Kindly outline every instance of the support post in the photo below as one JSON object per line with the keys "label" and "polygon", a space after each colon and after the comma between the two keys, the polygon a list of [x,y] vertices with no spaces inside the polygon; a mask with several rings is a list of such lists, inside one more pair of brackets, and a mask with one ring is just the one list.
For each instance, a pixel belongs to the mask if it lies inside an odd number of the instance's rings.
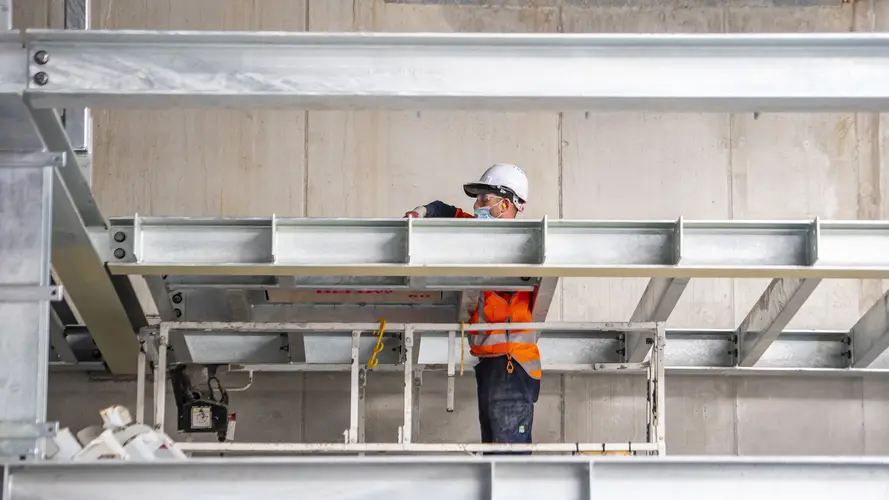
{"label": "support post", "polygon": [[170,326],[166,323],[161,323],[158,332],[157,343],[157,361],[155,366],[154,381],[154,406],[155,410],[154,421],[154,429],[163,431],[164,425],[165,412],[167,369],[167,352],[169,341]]}
{"label": "support post", "polygon": [[456,336],[456,332],[452,330],[448,332],[448,350],[447,357],[448,361],[447,370],[447,395],[446,412],[453,412],[455,404],[455,358]]}
{"label": "support post", "polygon": [[[91,185],[91,169],[92,137],[91,130],[92,126],[91,115],[89,108],[67,107],[64,111],[64,123],[67,134],[77,155],[77,163],[87,183]],[[65,0],[65,30],[90,30],[91,0]]]}
{"label": "support post", "polygon": [[12,30],[12,0],[0,0],[0,30]]}
{"label": "support post", "polygon": [[366,402],[366,392],[367,370],[366,366],[361,366],[358,379],[358,443],[365,443],[366,439],[366,420],[365,416]]}
{"label": "support post", "polygon": [[651,357],[651,361],[654,367],[654,388],[653,409],[652,416],[654,420],[655,442],[660,457],[666,454],[666,444],[665,440],[666,434],[665,418],[666,402],[665,375],[665,355],[666,337],[665,322],[658,322],[656,329],[656,334],[653,352]]}
{"label": "support post", "polygon": [[144,341],[140,341],[140,348],[137,361],[137,396],[135,421],[140,424],[144,423],[145,403],[146,366],[146,355],[144,347]]}
{"label": "support post", "polygon": [[0,151],[0,265],[0,322],[3,326],[0,335],[0,353],[3,359],[0,363],[0,458],[38,459],[43,457],[46,437],[55,426],[46,424],[48,355],[50,342],[50,269],[53,167],[62,164],[60,155],[36,152],[32,153]]}
{"label": "support post", "polygon": [[346,443],[355,443],[359,442],[360,398],[360,374],[361,368],[359,359],[360,347],[360,337],[361,331],[356,330],[352,332],[351,343],[351,367],[350,390],[350,426],[346,433]]}
{"label": "support post", "polygon": [[413,335],[414,331],[412,325],[406,325],[403,334],[404,338],[403,342],[404,346],[404,401],[403,405],[404,417],[403,423],[400,430],[399,442],[403,444],[408,444],[411,442],[413,423],[414,370],[413,369]]}

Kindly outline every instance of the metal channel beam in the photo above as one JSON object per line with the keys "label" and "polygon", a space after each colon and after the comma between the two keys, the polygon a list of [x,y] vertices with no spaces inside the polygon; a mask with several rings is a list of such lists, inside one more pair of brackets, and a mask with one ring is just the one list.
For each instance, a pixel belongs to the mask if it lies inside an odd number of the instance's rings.
{"label": "metal channel beam", "polygon": [[[306,109],[378,109],[556,110],[570,109],[704,111],[869,111],[889,109],[889,36],[882,34],[733,34],[729,35],[533,34],[278,33],[164,32],[69,32],[57,31],[28,31],[30,57],[42,50],[50,56],[46,65],[32,64],[29,92],[39,107],[279,107],[296,106]],[[510,75],[510,85],[501,85],[502,75]]]}
{"label": "metal channel beam", "polygon": [[[111,277],[105,268],[103,260],[93,245],[88,231],[104,231],[105,222],[80,171],[69,165],[54,171],[53,208],[53,235],[52,264],[68,295],[88,327],[108,366],[114,373],[135,374],[137,367],[138,344],[134,332],[147,323],[130,282],[126,277]],[[74,154],[57,114],[52,110],[35,110],[34,121],[48,149],[66,153],[66,158],[72,158]],[[80,186],[75,190],[70,189],[72,185]]]}
{"label": "metal channel beam", "polygon": [[[170,332],[171,342],[177,345],[175,362],[250,365],[251,370],[274,371],[335,371],[348,369],[351,361],[351,334],[352,330],[373,331],[377,323],[327,323],[314,324],[298,323],[265,324],[261,323],[228,324],[224,323],[172,323],[178,326]],[[570,323],[549,322],[535,325],[542,333],[540,342],[545,370],[559,372],[614,370],[612,365],[624,363],[619,352],[621,335],[635,331],[646,332],[654,329],[630,323]],[[758,372],[813,374],[852,373],[848,368],[848,331],[784,331],[769,347],[755,367]],[[693,374],[731,374],[746,371],[736,367],[732,352],[734,330],[668,330],[664,364],[670,371],[683,370]],[[443,323],[434,325],[417,325],[416,340],[420,340],[416,363],[432,370],[448,368],[448,331],[459,331],[459,325]],[[301,334],[301,359],[294,359],[281,349],[286,337]],[[379,370],[395,365],[400,361],[397,353],[386,348],[381,354]],[[361,361],[369,359],[375,342],[369,336],[363,336],[359,349]],[[387,347],[396,347],[400,344],[397,338],[386,336]],[[403,325],[389,323],[386,332],[398,332]],[[471,367],[476,360],[467,353],[465,362]],[[868,374],[889,373],[871,369]],[[469,325],[470,330],[481,326]],[[630,363],[625,370],[630,373]]]}
{"label": "metal channel beam", "polygon": [[[268,371],[297,371],[301,370],[336,371],[349,368],[348,332],[304,332],[305,358],[296,363],[280,350],[281,338],[277,334],[194,332],[171,333],[174,340],[180,336],[187,350],[183,353],[177,347],[177,362],[180,355],[188,355],[186,362],[248,364],[266,366]],[[783,333],[764,354],[757,365],[756,369],[781,371],[796,370],[846,370],[848,366],[846,338],[847,332],[792,332]],[[552,372],[600,371],[599,364],[623,363],[617,333],[565,331],[546,331],[540,340],[544,370]],[[689,333],[668,330],[668,344],[666,348],[666,367],[671,370],[681,369],[700,370],[700,374],[709,369],[725,370],[736,366],[730,353],[732,330]],[[431,370],[446,370],[448,361],[447,334],[427,332],[418,335],[422,340],[418,363]],[[363,342],[361,348],[361,360],[367,361],[373,348],[373,343]],[[396,364],[397,356],[387,354],[380,362],[380,366]],[[468,352],[468,345],[464,345],[466,367],[472,367],[476,361]],[[400,345],[396,339],[386,339],[387,345]]]}
{"label": "metal channel beam", "polygon": [[889,294],[885,294],[867,311],[853,327],[850,332],[853,356],[852,363],[852,368],[865,368],[869,366],[889,348]]}
{"label": "metal channel beam", "polygon": [[[271,218],[234,219],[139,217],[114,221],[113,234],[124,236],[111,241],[109,268],[115,274],[165,275],[366,276],[656,277],[663,278],[721,277],[889,278],[889,221],[820,222],[820,231],[811,230],[817,222],[687,221],[624,221],[421,219],[409,223],[410,219],[293,219]],[[683,234],[682,262],[674,264],[675,234]],[[469,244],[491,250],[469,254],[455,250]],[[809,257],[811,245],[819,248],[819,258],[814,264]]]}
{"label": "metal channel beam", "polygon": [[260,499],[273,498],[333,498],[370,492],[374,498],[401,499],[430,498],[493,499],[535,496],[552,500],[606,497],[626,497],[628,484],[641,491],[657,491],[664,499],[709,500],[717,490],[722,500],[777,500],[791,497],[812,500],[833,500],[844,495],[859,500],[884,500],[889,484],[889,460],[876,458],[673,457],[636,457],[632,460],[604,457],[408,457],[322,457],[275,459],[197,459],[169,462],[51,462],[7,465],[9,500],[44,500],[64,498],[118,499],[120,489],[100,486],[115,485],[126,489],[131,500],[214,498]]}
{"label": "metal channel beam", "polygon": [[[44,153],[23,153],[0,151],[0,264],[0,321],[3,325],[0,334],[0,407],[0,458],[42,458],[46,432],[47,372],[50,329],[50,263],[53,190],[53,167],[61,162],[61,155]],[[30,297],[15,297],[29,292]]]}

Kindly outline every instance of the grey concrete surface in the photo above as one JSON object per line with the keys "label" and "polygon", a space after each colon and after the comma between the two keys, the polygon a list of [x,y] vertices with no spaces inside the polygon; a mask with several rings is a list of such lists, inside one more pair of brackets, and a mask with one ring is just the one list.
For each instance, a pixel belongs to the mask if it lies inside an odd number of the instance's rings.
{"label": "grey concrete surface", "polygon": [[[884,114],[731,114],[590,113],[577,109],[558,114],[429,113],[132,110],[96,112],[94,186],[105,215],[171,215],[398,216],[407,209],[436,198],[468,206],[458,186],[493,161],[516,161],[530,173],[533,192],[528,217],[621,218],[785,219],[814,217],[854,219],[889,218],[886,174],[889,128]],[[543,32],[737,32],[885,30],[889,24],[889,0],[675,0],[524,0],[494,1],[396,0],[94,0],[94,26],[104,28]],[[877,380],[670,377],[667,386],[667,452],[678,454],[876,454],[889,452],[889,383]],[[250,391],[232,395],[240,440],[339,441],[347,424],[348,380],[344,374],[262,375]],[[548,375],[545,380],[534,429],[536,441],[634,439],[643,435],[644,404],[642,379]],[[736,327],[765,287],[764,280],[693,280],[669,322],[672,327]],[[565,279],[548,319],[626,320],[645,286],[644,280],[595,280]],[[131,383],[90,382],[78,374],[52,374],[49,416],[75,428],[99,421],[95,412],[105,404],[132,402],[136,391]],[[458,404],[455,413],[444,412],[444,379],[431,373],[425,379],[420,403],[422,440],[437,442],[478,440],[472,372],[458,381]],[[887,288],[882,281],[823,282],[790,328],[848,328]],[[394,441],[401,414],[400,377],[371,376],[368,389],[368,441]],[[60,26],[61,0],[29,0],[15,4],[18,26]]]}

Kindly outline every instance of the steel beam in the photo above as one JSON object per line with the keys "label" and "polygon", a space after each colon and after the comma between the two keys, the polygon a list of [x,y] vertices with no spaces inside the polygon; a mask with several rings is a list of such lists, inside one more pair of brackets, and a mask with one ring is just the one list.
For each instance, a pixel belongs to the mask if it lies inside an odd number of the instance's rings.
{"label": "steel beam", "polygon": [[[126,277],[110,277],[99,254],[93,246],[90,232],[105,231],[105,221],[82,174],[71,161],[67,166],[55,169],[53,215],[53,267],[94,338],[106,362],[114,373],[136,374],[138,346],[134,333],[147,323],[130,282]],[[64,153],[67,160],[76,156],[58,116],[54,110],[31,108],[33,121],[47,149]]]}
{"label": "steel beam", "polygon": [[10,30],[13,26],[12,20],[13,15],[12,10],[12,0],[0,0],[0,30]]}
{"label": "steel beam", "polygon": [[[78,162],[82,167],[82,173],[87,182],[91,185],[91,157],[89,156],[92,151],[92,121],[89,109],[73,107],[66,108],[63,114],[65,129],[75,151],[83,153]],[[91,0],[65,0],[65,30],[90,30],[91,18]]]}
{"label": "steel beam", "polygon": [[[666,322],[675,308],[690,280],[689,278],[653,278],[649,282],[638,304],[631,317],[630,322]],[[626,362],[640,362],[646,357],[651,348],[650,337],[636,333],[626,336]]]}
{"label": "steel beam", "polygon": [[853,327],[850,332],[852,347],[852,368],[865,368],[869,366],[882,354],[889,348],[889,294],[885,294],[867,311]]}
{"label": "steel beam", "polygon": [[773,280],[742,322],[737,331],[737,354],[738,366],[747,367],[754,366],[814,291],[821,280],[816,278],[803,279],[795,278],[783,278]]}
{"label": "steel beam", "polygon": [[[35,105],[42,107],[299,107],[305,109],[402,109],[543,110],[560,111],[566,109],[722,112],[763,111],[876,111],[889,109],[889,37],[884,34],[554,34],[269,33],[118,31],[114,32],[27,31],[29,58],[42,51],[50,56],[45,64],[32,63],[28,91]],[[501,85],[503,75],[510,75],[510,85]]]}
{"label": "steel beam", "polygon": [[[133,235],[111,243],[109,268],[114,274],[262,276],[363,276],[650,277],[668,278],[723,277],[889,278],[889,222],[873,221],[842,222],[660,221],[507,220],[443,219],[377,219],[299,219],[265,218],[238,219],[138,217],[113,221],[113,234]],[[682,261],[675,265],[676,234],[682,234]],[[456,250],[468,244],[491,250],[468,254]],[[809,247],[819,247],[819,259],[812,264]],[[820,223],[820,231],[811,230]]]}
{"label": "steel beam", "polygon": [[861,500],[884,500],[889,483],[889,462],[885,458],[715,457],[637,457],[630,461],[616,457],[413,457],[315,457],[276,459],[211,459],[158,462],[51,462],[7,465],[9,500],[44,500],[62,498],[118,499],[120,489],[100,486],[117,485],[126,488],[130,500],[214,498],[264,499],[269,498],[333,498],[362,491],[393,500],[423,498],[497,499],[533,496],[554,500],[627,496],[628,484],[641,491],[656,491],[664,499],[709,500],[717,490],[722,500],[805,498],[809,500],[832,500],[845,496]]}
{"label": "steel beam", "polygon": [[[50,294],[42,294],[23,298],[12,296],[0,299],[0,319],[3,325],[0,337],[0,410],[0,458],[28,459],[41,458],[45,447],[48,355],[50,343]],[[43,153],[24,153],[0,151],[0,264],[0,288],[11,287],[49,290],[50,286],[50,263],[53,192],[53,167],[58,161],[58,155]]]}
{"label": "steel beam", "polygon": [[[251,370],[283,371],[329,371],[348,370],[351,362],[351,334],[352,330],[373,331],[377,323],[262,324],[172,323],[185,326],[170,333],[171,343],[176,345],[174,362],[249,365]],[[621,344],[619,337],[629,332],[649,332],[655,329],[629,323],[570,323],[549,322],[532,325],[541,331],[540,343],[546,372],[605,372],[621,369],[628,373],[634,370],[633,363],[624,363],[619,351]],[[848,331],[783,331],[757,363],[756,372],[814,374],[828,375],[835,372],[848,373]],[[672,372],[679,370],[700,375],[711,373],[725,374],[742,373],[744,369],[736,369],[732,353],[734,330],[676,330],[666,331],[665,367]],[[443,323],[434,325],[416,325],[415,342],[420,341],[415,363],[427,370],[446,370],[449,363],[449,328],[458,333],[460,325]],[[303,358],[293,359],[294,343],[290,344],[291,356],[281,349],[285,337],[298,336],[302,338]],[[396,365],[401,361],[397,354],[387,349],[381,353],[379,371]],[[360,362],[367,362],[376,341],[365,335],[359,347]],[[390,322],[386,332],[399,332],[403,325]],[[395,347],[400,344],[396,338],[386,337],[387,346]],[[466,364],[470,368],[477,361],[467,353]],[[869,370],[868,375],[883,373],[878,370]],[[483,326],[471,325],[469,330]]]}

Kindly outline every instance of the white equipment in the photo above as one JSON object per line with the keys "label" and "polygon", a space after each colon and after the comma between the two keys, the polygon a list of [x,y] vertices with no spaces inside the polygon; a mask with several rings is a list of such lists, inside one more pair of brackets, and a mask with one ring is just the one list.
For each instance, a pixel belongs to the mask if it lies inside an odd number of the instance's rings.
{"label": "white equipment", "polygon": [[92,426],[81,430],[75,437],[68,428],[61,429],[47,446],[47,458],[53,460],[87,461],[111,459],[149,461],[171,459],[187,459],[186,455],[175,447],[173,440],[163,433],[143,424],[134,422],[126,407],[115,405],[100,411],[104,423],[104,427]]}

